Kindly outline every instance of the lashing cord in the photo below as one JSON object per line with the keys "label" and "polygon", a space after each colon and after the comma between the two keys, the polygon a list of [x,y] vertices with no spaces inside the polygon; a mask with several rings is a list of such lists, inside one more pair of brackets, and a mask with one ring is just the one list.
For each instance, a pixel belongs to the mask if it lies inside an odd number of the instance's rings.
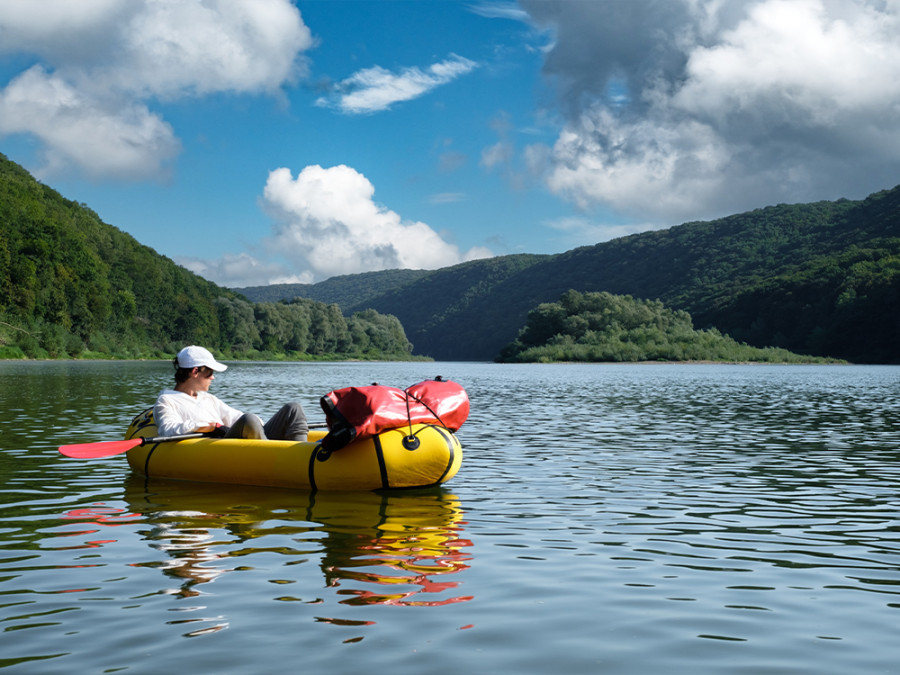
{"label": "lashing cord", "polygon": [[[427,409],[434,417],[448,432],[452,433],[436,412],[422,400],[405,390],[405,400],[409,425],[409,432],[402,441],[402,444],[405,449],[412,451],[419,447],[420,442],[416,435],[419,432],[413,433],[410,406],[410,399],[412,398]],[[442,381],[442,376],[437,376],[434,381]]]}

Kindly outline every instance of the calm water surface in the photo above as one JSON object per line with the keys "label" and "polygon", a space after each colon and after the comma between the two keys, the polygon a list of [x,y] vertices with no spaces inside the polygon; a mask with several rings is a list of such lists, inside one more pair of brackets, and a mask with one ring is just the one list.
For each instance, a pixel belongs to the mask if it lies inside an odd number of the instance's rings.
{"label": "calm water surface", "polygon": [[151,404],[172,373],[167,363],[0,363],[0,669],[12,673],[390,673],[397,675],[520,673],[896,673],[900,668],[900,368],[688,365],[303,364],[234,364],[212,387],[236,407],[271,415],[284,400],[300,399],[314,421],[321,421],[317,399],[331,389],[374,382],[404,386],[438,374],[460,381],[471,395],[472,414],[459,433],[466,454],[459,474],[442,489],[398,494],[315,494],[134,479],[123,457],[78,461],[58,455],[59,444],[120,439],[130,417]]}

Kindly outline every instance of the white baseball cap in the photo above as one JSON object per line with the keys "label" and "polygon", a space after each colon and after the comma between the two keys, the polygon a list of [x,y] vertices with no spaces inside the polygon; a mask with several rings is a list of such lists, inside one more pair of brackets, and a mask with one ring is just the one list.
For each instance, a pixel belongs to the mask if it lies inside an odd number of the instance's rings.
{"label": "white baseball cap", "polygon": [[187,346],[178,352],[175,360],[177,367],[182,368],[207,367],[215,371],[220,372],[227,370],[227,365],[217,362],[210,351],[203,347],[197,346]]}

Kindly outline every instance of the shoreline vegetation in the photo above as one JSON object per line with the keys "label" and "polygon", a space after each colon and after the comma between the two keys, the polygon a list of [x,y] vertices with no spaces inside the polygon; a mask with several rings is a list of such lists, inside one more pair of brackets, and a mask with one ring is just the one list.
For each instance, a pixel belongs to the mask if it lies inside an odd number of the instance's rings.
{"label": "shoreline vegetation", "polygon": [[[104,325],[79,326],[72,316],[62,323],[54,323],[37,312],[30,316],[5,314],[0,321],[0,359],[131,359],[164,358],[188,344],[201,344],[227,358],[242,360],[330,361],[343,360],[415,360],[426,357],[413,356],[413,347],[397,317],[366,309],[344,318],[339,307],[302,298],[274,303],[252,303],[240,298],[215,297],[211,299],[198,298],[194,307],[185,299],[187,316],[178,313],[170,319],[146,320],[133,306],[129,316],[117,317],[107,315]],[[167,331],[161,326],[174,324],[174,330]],[[182,323],[191,323],[190,327],[178,328]]]}
{"label": "shoreline vegetation", "polygon": [[[235,353],[228,350],[212,349],[219,360],[250,362],[357,362],[375,361],[396,362],[429,362],[435,360],[430,357],[410,354],[401,355],[393,354],[313,354],[298,352],[264,352],[256,351],[244,353]],[[156,350],[125,354],[85,351],[72,355],[66,353],[57,355],[48,354],[31,356],[24,353],[20,348],[0,344],[0,362],[5,361],[170,361],[174,358],[176,351],[169,353]]]}
{"label": "shoreline vegetation", "polygon": [[[806,364],[847,364],[846,360],[797,354],[782,348],[758,348],[739,342],[715,329],[695,329],[689,312],[667,308],[660,300],[639,300],[627,295],[569,290],[556,303],[543,303],[531,311],[517,339],[503,348],[495,363],[587,363]],[[373,312],[360,314],[374,324],[381,323],[390,337],[381,343],[394,347],[389,352],[371,348],[371,334],[365,336],[370,347],[369,351],[311,353],[299,350],[211,348],[219,358],[226,360],[268,362],[433,361],[431,357],[414,355],[398,319]],[[28,353],[20,346],[7,344],[0,332],[0,360],[171,360],[178,349],[133,349],[122,353],[114,350],[96,351],[82,347],[81,351],[70,353],[63,349],[54,354],[33,342]],[[292,303],[262,303],[270,312],[289,311]],[[0,322],[0,329],[16,328],[5,322]],[[34,337],[29,331],[19,329],[23,334]],[[318,333],[307,324],[307,332]]]}
{"label": "shoreline vegetation", "polygon": [[665,362],[672,363],[759,363],[782,364],[846,364],[844,360],[796,354],[782,348],[758,348],[739,342],[715,329],[696,330],[688,312],[666,308],[660,300],[637,300],[628,295],[615,295],[604,292],[581,293],[570,289],[556,303],[543,303],[529,313],[526,324],[515,341],[505,346],[497,360],[502,363],[600,362],[631,363]]}
{"label": "shoreline vegetation", "polygon": [[[314,354],[294,351],[288,352],[266,351],[234,352],[224,349],[211,348],[218,358],[231,361],[266,362],[341,362],[364,361],[394,361],[399,362],[434,361],[433,357],[404,353],[326,353]],[[131,349],[124,353],[106,350],[97,352],[87,348],[72,354],[66,351],[51,353],[41,348],[29,349],[27,354],[20,346],[5,344],[0,340],[0,361],[135,361],[172,360],[178,349],[169,352],[151,349]]]}
{"label": "shoreline vegetation", "polygon": [[[529,313],[527,322],[516,340],[505,347],[496,363],[532,363],[727,364],[738,365],[771,364],[775,365],[808,364],[847,365],[845,360],[796,354],[782,348],[758,348],[739,342],[715,329],[696,330],[688,312],[666,308],[661,301],[638,300],[627,295],[569,290],[555,303],[543,303]],[[393,353],[333,353],[311,354],[298,351],[274,351],[217,349],[216,356],[224,360],[270,362],[388,361],[434,361],[429,357]],[[159,350],[150,350],[142,354],[122,355],[86,351],[79,354],[58,356],[56,360],[170,360],[172,355]],[[22,349],[0,346],[0,359],[29,359]],[[48,353],[44,358],[53,359]]]}

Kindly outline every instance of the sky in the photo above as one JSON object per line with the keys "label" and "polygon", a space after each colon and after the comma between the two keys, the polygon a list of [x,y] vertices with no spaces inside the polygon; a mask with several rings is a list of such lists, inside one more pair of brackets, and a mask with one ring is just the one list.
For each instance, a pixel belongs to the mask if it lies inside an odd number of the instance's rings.
{"label": "sky", "polygon": [[68,198],[91,207],[101,219],[211,281],[229,287],[318,282],[337,275],[396,268],[434,269],[482,258],[518,253],[557,253],[625,235],[738,213],[775,204],[863,197],[900,183],[900,0],[175,0],[1,0],[0,5],[0,151]]}

